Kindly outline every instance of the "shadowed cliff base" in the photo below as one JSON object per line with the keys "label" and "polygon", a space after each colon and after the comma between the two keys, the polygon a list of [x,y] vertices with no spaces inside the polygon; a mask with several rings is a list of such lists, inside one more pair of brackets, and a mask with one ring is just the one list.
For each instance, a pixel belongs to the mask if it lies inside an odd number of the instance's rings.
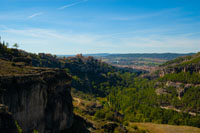
{"label": "shadowed cliff base", "polygon": [[95,130],[95,127],[92,126],[94,125],[80,116],[78,115],[74,115],[73,123],[71,127],[71,128],[61,131],[60,133],[89,133],[92,131],[90,130]]}

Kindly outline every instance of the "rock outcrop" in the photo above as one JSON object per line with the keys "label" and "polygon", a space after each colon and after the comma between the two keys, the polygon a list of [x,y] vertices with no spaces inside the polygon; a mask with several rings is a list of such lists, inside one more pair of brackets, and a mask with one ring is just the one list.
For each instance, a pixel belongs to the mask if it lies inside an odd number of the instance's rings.
{"label": "rock outcrop", "polygon": [[74,117],[73,124],[70,129],[63,130],[59,133],[86,133],[95,132],[96,128],[94,127],[93,123],[90,122],[85,119],[79,115],[74,114]]}
{"label": "rock outcrop", "polygon": [[45,69],[37,68],[37,73],[13,75],[5,76],[7,75],[0,76],[0,88],[1,92],[0,102],[8,107],[8,111],[12,113],[14,118],[22,129],[24,133],[32,133],[34,129],[41,133],[56,133],[62,130],[67,129],[71,127],[73,122],[73,110],[72,99],[70,91],[70,87],[71,77],[66,74],[63,70],[55,69]]}

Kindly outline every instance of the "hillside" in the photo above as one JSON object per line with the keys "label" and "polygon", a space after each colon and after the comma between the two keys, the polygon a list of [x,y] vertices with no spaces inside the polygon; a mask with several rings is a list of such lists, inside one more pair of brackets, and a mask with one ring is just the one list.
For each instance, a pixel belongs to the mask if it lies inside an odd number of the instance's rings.
{"label": "hillside", "polygon": [[[90,96],[83,93],[77,93],[72,95],[74,100],[73,99],[74,110],[75,114],[79,114],[80,115],[91,124],[93,128],[92,129],[90,128],[91,133],[92,132],[124,132],[133,133],[131,132],[156,133],[178,133],[176,132],[185,133],[196,133],[200,132],[200,128],[198,128],[187,126],[175,126],[176,124],[172,126],[173,125],[161,124],[155,124],[155,123],[159,123],[159,121],[154,121],[154,123],[149,123],[147,122],[141,121],[141,123],[131,122],[122,119],[125,117],[118,112],[114,112],[112,107],[112,111],[106,110],[106,109],[104,104],[106,100],[107,99],[95,98]],[[98,111],[100,110],[104,109],[103,110],[105,111]],[[157,119],[161,116],[159,114],[159,116]],[[174,115],[176,114],[175,112]],[[173,123],[168,123],[171,124]]]}
{"label": "hillside", "polygon": [[164,93],[165,97],[171,95],[172,99],[165,102],[166,106],[173,106],[178,109],[184,110],[190,112],[196,113],[200,113],[200,55],[198,52],[197,54],[190,56],[182,57],[175,60],[170,61],[162,65],[160,70],[157,71],[158,74],[160,78],[158,79],[157,86],[158,89],[156,91],[159,95]]}
{"label": "hillside", "polygon": [[178,59],[172,60],[167,62],[162,65],[161,66],[161,70],[159,70],[159,73],[162,75],[160,76],[173,73],[188,72],[192,73],[190,74],[195,73],[199,73],[200,71],[200,53],[197,53],[197,54],[189,56],[185,56],[177,58]]}
{"label": "hillside", "polygon": [[[114,88],[108,96],[104,103],[104,108],[99,110],[98,114],[103,114],[98,117],[105,119],[107,114],[112,114],[117,111],[124,115],[124,121],[139,122],[149,122],[166,124],[181,125],[188,125],[193,126],[200,127],[200,116],[199,112],[200,106],[200,102],[199,69],[199,54],[183,57],[170,61],[176,63],[170,63],[168,62],[160,67],[159,70],[152,74],[154,78],[147,79],[142,76],[132,79],[128,86],[122,89]],[[181,62],[176,61],[181,59]],[[155,74],[158,76],[155,79]],[[114,117],[110,118],[115,119]]]}
{"label": "hillside", "polygon": [[113,86],[114,87],[120,87],[124,86],[125,87],[128,81],[127,82],[124,78],[125,76],[134,77],[135,77],[141,73],[143,72],[139,71],[135,71],[130,69],[122,69],[114,67],[92,57],[83,57],[82,55],[78,55],[74,57],[69,57],[64,60],[65,64],[64,69],[71,74],[73,79],[72,83],[72,87],[79,91],[96,95],[97,96],[105,96],[109,94]]}
{"label": "hillside", "polygon": [[112,87],[115,86],[122,86],[123,83],[126,87],[126,83],[120,81],[124,81],[122,75],[126,75],[124,74],[127,73],[131,72],[133,77],[134,76],[138,75],[143,72],[141,71],[131,69],[119,68],[109,65],[106,63],[96,59],[95,58],[90,56],[86,57],[82,56],[81,54],[74,57],[62,58],[57,58],[56,56],[49,54],[42,53],[36,54],[29,53],[25,51],[16,49],[10,49],[3,45],[2,44],[0,49],[2,54],[0,54],[0,59],[6,60],[14,62],[15,65],[22,66],[32,66],[36,67],[57,68],[64,69],[68,74],[72,75],[72,88],[74,88],[79,91],[92,94],[98,96],[105,96],[109,94]]}
{"label": "hillside", "polygon": [[[65,64],[64,69],[71,74],[73,79],[72,84],[72,88],[75,88],[76,90],[101,96],[104,96],[108,94],[109,92],[109,87],[110,87],[117,84],[117,80],[115,80],[111,81],[111,78],[107,75],[110,74],[114,74],[114,76],[120,80],[116,73],[119,71],[115,68],[103,62],[97,60],[92,57],[83,57],[82,55],[78,55],[75,57],[70,57],[65,59],[67,60],[64,60]],[[106,85],[103,84],[106,84],[107,88],[102,87]]]}
{"label": "hillside", "polygon": [[[148,79],[141,75],[135,77],[125,78],[126,86],[113,86],[111,92],[107,97],[103,98],[98,98],[90,97],[82,93],[75,93],[74,104],[75,108],[75,112],[82,115],[91,121],[96,125],[97,129],[102,130],[107,130],[103,128],[106,123],[112,122],[123,123],[123,127],[119,128],[117,125],[112,131],[124,129],[131,131],[139,130],[142,132],[199,132],[199,129],[197,128],[182,126],[169,126],[172,125],[187,125],[191,126],[200,127],[200,113],[199,115],[200,100],[199,96],[200,88],[198,84],[194,84],[185,82],[181,82],[181,78],[185,78],[185,76],[176,77],[174,78],[180,82],[175,82],[164,77],[169,74],[163,75],[158,72],[164,71],[168,71],[170,74],[175,75],[180,73],[189,74],[191,75],[185,79],[198,80],[197,73],[199,71],[197,66],[198,62],[194,64],[189,63],[188,65],[196,69],[189,70],[191,69],[187,69],[180,71],[173,71],[169,72],[167,69],[172,66],[180,68],[179,66],[184,62],[177,62],[175,58],[175,61],[169,61],[172,62],[176,62],[176,65],[165,64],[159,67],[159,71],[152,74],[154,78]],[[200,56],[197,54],[192,56],[191,60],[195,60]],[[151,124],[153,123],[159,123],[164,125]],[[184,57],[180,57],[186,59],[190,57]],[[146,122],[144,123],[135,123],[137,122]],[[189,73],[193,70],[193,74]],[[157,75],[155,79],[155,74]]]}

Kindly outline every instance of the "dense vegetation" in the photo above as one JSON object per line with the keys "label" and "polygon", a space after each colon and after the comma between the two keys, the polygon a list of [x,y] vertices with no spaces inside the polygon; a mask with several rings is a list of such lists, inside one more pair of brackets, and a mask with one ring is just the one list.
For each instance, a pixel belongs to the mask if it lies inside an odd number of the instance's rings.
{"label": "dense vegetation", "polygon": [[72,87],[76,88],[78,90],[89,93],[96,94],[96,96],[105,96],[109,94],[113,87],[121,87],[121,86],[125,87],[127,86],[127,82],[132,82],[125,79],[128,77],[135,77],[141,72],[133,73],[128,72],[121,70],[120,70],[105,63],[97,60],[92,57],[84,57],[80,55],[78,56],[66,59],[66,63],[65,65],[66,71],[68,71],[72,76],[74,80],[72,82]]}
{"label": "dense vegetation", "polygon": [[[136,78],[131,86],[131,89],[130,87],[122,89],[115,89],[111,92],[107,98],[106,103],[104,100],[104,108],[98,111],[95,115],[96,117],[103,118],[111,120],[115,120],[116,119],[114,115],[111,115],[115,112],[119,112],[123,114],[124,116],[124,121],[139,122],[150,122],[166,124],[181,125],[187,125],[200,127],[200,116],[192,116],[186,113],[179,113],[175,111],[171,110],[168,110],[160,108],[162,101],[163,103],[164,98],[166,98],[170,99],[170,95],[173,99],[179,100],[176,97],[171,94],[167,96],[159,96],[155,94],[154,83],[144,79],[140,79]],[[194,93],[192,92],[185,95],[181,101],[179,101],[179,105],[183,103],[188,107],[189,106],[194,109],[198,107],[199,109],[200,105],[198,101],[200,100],[199,95],[199,89],[193,88],[194,89],[190,91],[195,91]],[[195,99],[196,100],[192,103],[188,102],[191,101]],[[198,102],[198,105],[195,105],[195,102]],[[194,94],[194,96],[188,95],[190,94]],[[167,102],[171,102],[173,101],[169,101]]]}
{"label": "dense vegetation", "polygon": [[[164,77],[152,80],[141,78],[131,78],[132,82],[126,83],[129,84],[125,87],[118,87],[112,88],[111,93],[107,97],[107,99],[102,100],[102,104],[104,104],[104,108],[96,112],[95,117],[112,120],[118,120],[114,112],[120,112],[124,117],[123,122],[129,121],[134,122],[152,122],[165,124],[184,125],[188,125],[193,126],[200,127],[200,85],[199,87],[200,82],[199,68],[199,54],[197,54],[192,56],[179,58],[174,61],[169,62],[162,66],[168,66],[163,69],[167,69],[168,74],[165,74]],[[156,89],[160,88],[165,91],[164,93],[156,94]],[[185,69],[182,68],[183,64],[187,64]],[[166,109],[160,107],[168,107],[168,106],[172,108]],[[168,69],[171,65],[173,65],[173,69]],[[169,80],[172,83],[168,85]],[[188,112],[194,112],[192,113]]]}
{"label": "dense vegetation", "polygon": [[179,72],[181,73],[166,74],[164,77],[160,78],[160,81],[168,81],[179,82],[187,84],[188,83],[196,84],[200,84],[200,74],[198,73],[193,72],[192,74],[189,72]]}

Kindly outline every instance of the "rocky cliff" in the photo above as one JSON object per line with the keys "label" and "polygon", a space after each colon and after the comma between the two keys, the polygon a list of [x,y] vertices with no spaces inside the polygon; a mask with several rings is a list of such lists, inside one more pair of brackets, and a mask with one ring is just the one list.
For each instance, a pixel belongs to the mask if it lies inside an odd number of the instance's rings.
{"label": "rocky cliff", "polygon": [[173,73],[186,72],[195,73],[199,73],[200,75],[200,53],[198,53],[191,56],[188,56],[180,57],[174,60],[169,61],[164,64],[160,67],[159,76],[163,77],[166,74]]}
{"label": "rocky cliff", "polygon": [[191,56],[180,57],[174,60],[169,61],[162,65],[154,74],[157,79],[156,80],[155,79],[156,83],[154,87],[157,89],[155,91],[157,95],[160,95],[161,101],[160,99],[160,104],[162,108],[167,109],[172,109],[178,112],[182,112],[187,113],[194,116],[198,116],[200,112],[200,103],[199,105],[200,97],[200,53],[198,53]]}
{"label": "rocky cliff", "polygon": [[[8,66],[3,68],[5,68],[4,72],[0,73],[0,87],[1,93],[0,102],[8,107],[8,111],[12,113],[14,118],[25,133],[33,132],[34,128],[41,133],[49,132],[54,133],[58,132],[65,129],[70,128],[73,122],[73,111],[72,98],[70,92],[70,83],[71,79],[64,71],[59,69],[35,68],[28,67],[20,68],[14,68],[18,66],[12,66],[11,63],[4,61],[0,66],[3,64],[5,64]],[[9,67],[10,69],[5,70]],[[11,71],[13,68],[13,72]]]}

